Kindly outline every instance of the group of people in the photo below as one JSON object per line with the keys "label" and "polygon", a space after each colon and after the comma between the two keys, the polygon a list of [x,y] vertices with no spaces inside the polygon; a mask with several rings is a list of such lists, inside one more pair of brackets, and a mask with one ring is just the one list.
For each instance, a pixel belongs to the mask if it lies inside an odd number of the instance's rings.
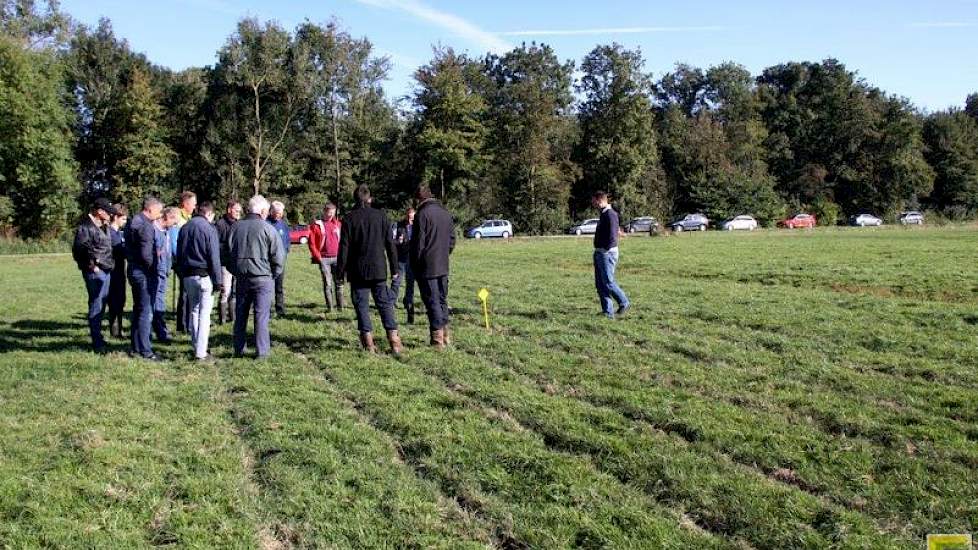
{"label": "group of people", "polygon": [[[145,198],[140,212],[130,218],[125,206],[98,198],[77,229],[72,251],[88,293],[88,321],[93,350],[99,354],[109,351],[101,329],[106,310],[112,337],[122,337],[122,314],[126,300],[126,282],[130,288],[133,302],[130,331],[130,355],[152,361],[160,361],[152,342],[172,342],[165,320],[165,294],[171,269],[177,275],[177,330],[189,333],[193,356],[200,361],[210,361],[209,344],[211,313],[218,295],[218,323],[233,322],[233,355],[245,354],[248,317],[253,311],[255,350],[260,359],[271,353],[269,322],[273,314],[285,315],[284,277],[290,239],[284,204],[256,195],[248,201],[246,213],[239,202],[232,200],[219,220],[211,202],[197,203],[196,194],[184,192],[177,207],[165,207],[157,197]],[[343,284],[348,281],[362,348],[376,353],[369,304],[371,296],[379,312],[392,353],[399,355],[403,350],[393,309],[401,286],[405,288],[404,306],[410,323],[414,321],[414,287],[417,283],[428,315],[431,345],[441,350],[450,342],[448,296],[449,256],[456,245],[452,217],[423,184],[416,191],[417,212],[411,208],[403,221],[393,226],[384,212],[373,207],[369,189],[361,184],[354,193],[355,208],[340,222],[335,205],[325,204],[322,219],[312,224],[309,245],[312,262],[320,267],[327,312],[344,308]]]}

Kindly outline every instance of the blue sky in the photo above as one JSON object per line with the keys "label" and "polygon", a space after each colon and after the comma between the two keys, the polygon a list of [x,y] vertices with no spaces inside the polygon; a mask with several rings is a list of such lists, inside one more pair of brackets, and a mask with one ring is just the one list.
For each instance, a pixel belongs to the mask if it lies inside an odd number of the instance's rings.
{"label": "blue sky", "polygon": [[782,62],[836,57],[871,83],[931,111],[964,104],[965,97],[978,89],[978,0],[891,1],[825,0],[820,2],[730,1],[546,0],[447,1],[441,0],[170,0],[162,3],[124,0],[62,0],[62,8],[83,23],[94,24],[102,15],[111,19],[117,34],[158,64],[176,69],[214,63],[216,52],[233,31],[237,20],[246,15],[275,20],[290,29],[305,19],[323,23],[334,18],[353,35],[368,37],[380,54],[389,56],[394,66],[386,90],[395,98],[410,93],[413,69],[430,59],[432,45],[440,43],[477,55],[532,41],[550,43],[561,58],[579,61],[595,44],[615,42],[642,49],[649,70],[658,78],[678,61],[705,67],[726,61],[739,62],[756,74],[765,67]]}

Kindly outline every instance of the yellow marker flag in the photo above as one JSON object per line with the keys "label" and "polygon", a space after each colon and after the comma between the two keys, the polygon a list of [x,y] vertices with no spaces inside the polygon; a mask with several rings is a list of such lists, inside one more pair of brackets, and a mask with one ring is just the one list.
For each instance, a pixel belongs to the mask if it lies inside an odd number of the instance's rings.
{"label": "yellow marker flag", "polygon": [[486,288],[482,288],[478,293],[478,298],[482,301],[483,307],[484,316],[486,328],[488,331],[490,328],[489,318],[488,311],[488,304],[489,292]]}

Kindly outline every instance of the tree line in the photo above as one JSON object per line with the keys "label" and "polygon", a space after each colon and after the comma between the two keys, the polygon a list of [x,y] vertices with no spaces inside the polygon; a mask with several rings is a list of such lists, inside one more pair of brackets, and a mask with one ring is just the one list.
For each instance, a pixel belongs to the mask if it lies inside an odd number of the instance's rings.
{"label": "tree line", "polygon": [[717,220],[748,212],[769,224],[792,211],[810,211],[827,224],[864,210],[889,217],[904,209],[928,208],[954,218],[970,217],[978,212],[978,93],[967,97],[965,107],[925,114],[907,100],[876,88],[836,60],[787,63],[767,68],[758,76],[732,61],[704,69],[680,63],[656,80],[646,69],[642,53],[616,44],[598,45],[577,65],[544,44],[523,44],[506,53],[474,57],[439,45],[429,62],[415,71],[413,95],[396,100],[385,96],[382,86],[391,67],[366,38],[355,37],[335,23],[304,22],[291,31],[274,22],[243,19],[219,51],[215,65],[174,71],[154,64],[115,34],[108,19],[91,28],[74,22],[54,1],[0,0],[0,227],[5,233],[40,239],[64,233],[91,199],[102,196],[133,206],[147,193],[171,199],[186,188],[219,203],[261,192],[285,201],[293,221],[309,221],[328,199],[348,208],[355,185],[366,182],[382,205],[397,209],[406,204],[415,185],[427,182],[464,224],[485,217],[507,217],[524,233],[550,233],[585,215],[594,189],[608,190],[625,217],[648,214],[664,218],[697,210]]}

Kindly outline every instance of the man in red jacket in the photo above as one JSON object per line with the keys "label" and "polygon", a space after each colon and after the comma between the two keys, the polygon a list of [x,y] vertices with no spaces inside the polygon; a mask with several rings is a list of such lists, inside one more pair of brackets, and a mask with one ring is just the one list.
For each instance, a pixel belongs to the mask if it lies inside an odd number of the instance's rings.
{"label": "man in red jacket", "polygon": [[336,206],[328,202],[324,207],[322,220],[316,220],[310,227],[310,233],[308,244],[310,250],[312,263],[319,265],[322,277],[324,293],[328,312],[334,309],[341,310],[344,304],[343,300],[342,283],[337,276],[337,259],[341,229],[341,223],[336,217]]}

